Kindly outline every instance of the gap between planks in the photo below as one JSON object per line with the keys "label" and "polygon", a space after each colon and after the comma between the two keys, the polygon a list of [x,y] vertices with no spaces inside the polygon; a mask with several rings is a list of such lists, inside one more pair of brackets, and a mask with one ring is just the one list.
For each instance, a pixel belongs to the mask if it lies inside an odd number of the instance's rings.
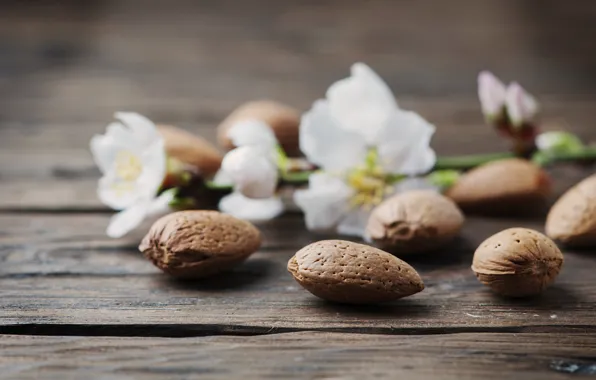
{"label": "gap between planks", "polygon": [[362,334],[367,335],[442,335],[476,333],[509,333],[513,334],[528,333],[548,334],[557,333],[571,333],[592,334],[596,333],[596,325],[531,325],[509,326],[464,326],[442,327],[375,327],[355,328],[349,327],[315,328],[269,327],[263,326],[200,324],[140,324],[118,325],[76,324],[20,324],[0,326],[0,335],[64,336],[126,337],[149,337],[180,338],[214,336],[257,336],[301,332]]}

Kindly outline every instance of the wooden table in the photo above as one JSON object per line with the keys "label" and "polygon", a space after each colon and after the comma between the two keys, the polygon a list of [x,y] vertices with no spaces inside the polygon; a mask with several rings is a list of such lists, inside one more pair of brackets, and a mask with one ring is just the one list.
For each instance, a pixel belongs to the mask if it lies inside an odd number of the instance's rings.
{"label": "wooden table", "polygon": [[[485,237],[509,226],[524,226],[542,230],[544,220],[469,218],[458,242],[438,255],[410,260],[427,283],[425,291],[408,299],[378,307],[348,307],[322,302],[300,288],[286,271],[287,260],[297,249],[320,238],[306,231],[300,214],[290,213],[261,226],[265,239],[263,248],[241,267],[214,280],[191,284],[173,281],[142,258],[136,248],[144,230],[116,241],[103,234],[111,212],[99,203],[94,192],[98,174],[87,148],[91,135],[102,132],[116,110],[138,111],[161,123],[172,123],[214,139],[214,126],[241,102],[261,98],[274,98],[305,110],[336,80],[346,76],[352,62],[363,60],[385,77],[404,108],[415,109],[439,127],[433,143],[440,155],[491,152],[507,147],[482,120],[475,91],[477,72],[488,67],[505,79],[518,79],[541,100],[545,128],[567,128],[587,140],[596,139],[596,22],[595,2],[515,1],[301,1],[297,0],[211,1],[70,1],[3,2],[0,8],[0,370],[0,377],[25,378],[275,378],[358,379],[380,377],[411,379],[555,379],[596,374],[596,256],[593,251],[565,252],[566,264],[555,285],[540,298],[514,301],[496,298],[477,282],[470,268],[472,252]],[[566,165],[550,170],[557,182],[557,195],[596,169]]]}

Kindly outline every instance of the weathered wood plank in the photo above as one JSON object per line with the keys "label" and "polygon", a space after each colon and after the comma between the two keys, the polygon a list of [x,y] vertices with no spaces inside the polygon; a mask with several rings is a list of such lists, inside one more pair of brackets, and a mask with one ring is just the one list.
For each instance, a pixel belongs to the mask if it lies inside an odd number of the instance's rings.
{"label": "weathered wood plank", "polygon": [[146,325],[148,331],[161,325],[189,334],[210,331],[259,331],[293,329],[325,329],[366,332],[423,331],[427,329],[522,329],[534,326],[594,326],[596,294],[596,262],[590,254],[566,252],[566,263],[555,285],[539,298],[527,300],[509,300],[496,297],[477,281],[469,268],[473,251],[484,238],[502,229],[515,225],[541,229],[541,221],[469,218],[460,240],[435,256],[407,259],[420,273],[426,285],[425,291],[413,297],[384,306],[358,308],[334,305],[319,300],[299,287],[286,271],[287,260],[302,246],[322,237],[306,232],[298,215],[289,215],[263,225],[264,248],[231,273],[197,283],[187,283],[174,281],[146,262],[135,249],[142,233],[122,240],[110,240],[102,235],[108,215],[0,215],[2,230],[0,257],[0,332],[8,333],[16,331],[32,333],[47,325]]}
{"label": "weathered wood plank", "polygon": [[[27,84],[14,92],[42,97],[47,94],[44,87],[34,85],[38,78],[52,73],[62,84],[57,91],[51,92],[47,109],[51,109],[53,95],[79,95],[81,87],[61,75],[73,67],[91,67],[94,73],[110,72],[118,81],[107,82],[106,86],[113,86],[115,98],[147,93],[162,94],[186,94],[200,91],[211,94],[214,101],[231,97],[241,100],[248,94],[273,92],[291,99],[293,90],[311,85],[288,86],[294,74],[308,74],[321,80],[320,88],[335,75],[335,70],[359,59],[369,61],[389,76],[404,92],[413,93],[452,95],[457,92],[471,92],[475,84],[466,81],[467,73],[476,72],[488,66],[505,75],[523,77],[530,88],[553,93],[596,92],[593,84],[587,80],[596,57],[593,53],[594,42],[587,37],[595,30],[589,18],[596,12],[591,4],[582,2],[559,6],[555,2],[537,3],[530,1],[486,1],[460,0],[449,6],[427,0],[414,3],[376,0],[363,4],[357,1],[328,1],[314,4],[297,0],[287,1],[258,0],[247,4],[230,1],[184,1],[176,6],[164,5],[161,1],[94,1],[89,7],[78,6],[72,2],[35,4],[10,2],[3,6],[0,34],[7,42],[7,74],[13,74],[11,83]],[[72,70],[71,78],[86,77],[85,72]],[[94,102],[76,102],[89,110]]]}
{"label": "weathered wood plank", "polygon": [[426,379],[490,379],[521,378],[530,380],[567,379],[569,374],[584,375],[596,375],[596,334],[569,333],[565,334],[464,334],[413,336],[392,336],[302,332],[250,337],[229,337],[221,336],[176,339],[154,338],[49,337],[3,336],[0,342],[0,371],[5,378],[33,379],[39,377],[64,378],[83,377],[127,379],[132,377],[184,379],[197,377],[215,379],[243,378],[248,379],[314,378],[337,379],[387,378]]}

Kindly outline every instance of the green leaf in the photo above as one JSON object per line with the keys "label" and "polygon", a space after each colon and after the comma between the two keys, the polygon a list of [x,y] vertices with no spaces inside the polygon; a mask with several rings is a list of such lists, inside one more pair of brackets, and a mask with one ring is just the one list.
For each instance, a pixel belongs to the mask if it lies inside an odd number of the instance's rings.
{"label": "green leaf", "polygon": [[233,189],[233,185],[231,184],[221,184],[217,183],[212,180],[205,180],[204,182],[206,187],[210,189],[217,190],[229,190]]}
{"label": "green leaf", "polygon": [[429,182],[435,186],[439,187],[441,189],[446,189],[454,185],[460,177],[461,173],[456,170],[438,170],[432,172],[425,177]]}

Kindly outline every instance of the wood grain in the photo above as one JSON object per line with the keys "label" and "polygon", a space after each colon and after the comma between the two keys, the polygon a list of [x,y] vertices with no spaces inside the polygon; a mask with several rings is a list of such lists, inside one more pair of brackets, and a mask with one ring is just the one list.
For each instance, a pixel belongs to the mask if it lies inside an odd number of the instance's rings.
{"label": "wood grain", "polygon": [[148,379],[186,379],[196,377],[214,379],[244,378],[249,379],[297,379],[301,378],[334,379],[389,378],[422,379],[436,378],[447,379],[494,379],[519,378],[532,380],[567,379],[571,375],[596,375],[596,334],[569,333],[565,334],[462,334],[419,336],[390,336],[302,332],[252,337],[224,337],[220,336],[178,339],[149,338],[43,337],[4,336],[0,342],[0,370],[5,378],[34,379],[41,377],[68,378],[84,372],[85,377],[126,379],[140,377]]}
{"label": "wood grain", "polygon": [[590,331],[595,328],[596,312],[593,306],[596,301],[596,262],[590,253],[567,252],[563,270],[555,285],[539,298],[527,300],[510,300],[496,297],[477,281],[470,269],[473,250],[485,237],[512,225],[541,229],[541,221],[470,218],[459,241],[435,254],[406,260],[418,270],[427,286],[421,294],[379,307],[350,307],[323,302],[298,286],[286,270],[287,260],[302,246],[323,237],[305,231],[301,216],[292,214],[262,225],[265,246],[243,265],[226,275],[194,283],[175,281],[150,265],[137,251],[138,235],[119,240],[108,240],[103,233],[108,215],[0,215],[0,224],[7,233],[1,238],[0,305],[0,333],[90,332],[109,324],[114,335],[121,335],[136,325],[136,334],[163,334],[164,325],[172,335],[200,335],[215,331],[258,333],[269,331],[293,331],[304,329],[377,333],[417,333],[460,331],[531,331],[535,328],[579,327]]}

